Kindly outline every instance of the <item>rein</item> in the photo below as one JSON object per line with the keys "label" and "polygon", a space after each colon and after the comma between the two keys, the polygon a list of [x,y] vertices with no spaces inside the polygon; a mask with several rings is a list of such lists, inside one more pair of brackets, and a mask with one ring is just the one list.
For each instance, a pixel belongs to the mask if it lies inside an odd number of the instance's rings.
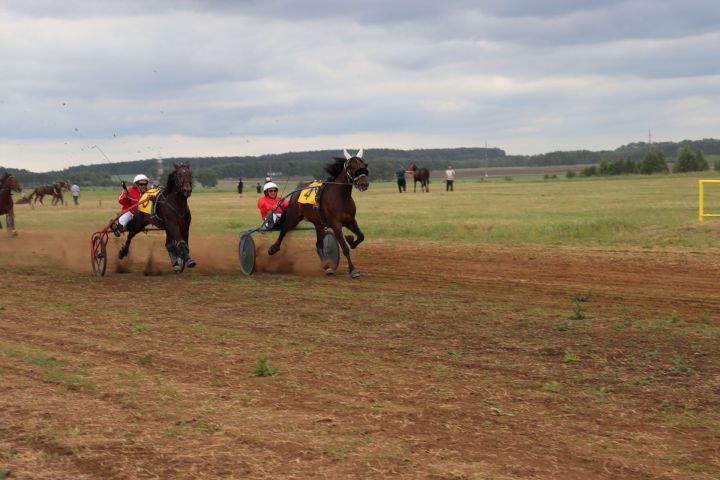
{"label": "rein", "polygon": [[[188,208],[185,213],[180,213],[174,205],[167,200],[168,196],[164,188],[162,188],[160,192],[155,198],[156,205],[163,204],[167,206],[179,217],[185,219],[189,214],[190,212]],[[154,217],[161,222],[165,221],[157,213],[157,208]],[[178,191],[177,193],[182,193]]]}

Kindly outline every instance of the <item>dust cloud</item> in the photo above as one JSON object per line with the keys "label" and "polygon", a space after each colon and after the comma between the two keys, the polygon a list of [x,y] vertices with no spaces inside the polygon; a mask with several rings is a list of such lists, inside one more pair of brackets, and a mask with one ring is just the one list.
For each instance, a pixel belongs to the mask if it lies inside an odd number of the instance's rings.
{"label": "dust cloud", "polygon": [[[4,231],[0,231],[0,257],[3,263],[22,267],[33,266],[60,268],[71,272],[92,274],[90,234],[67,231],[56,231],[22,230],[17,237],[3,235]],[[273,256],[268,256],[267,249],[277,239],[277,234],[254,234],[256,249],[256,272],[277,273],[290,273],[303,276],[322,276],[323,272],[314,246],[315,234],[291,234],[284,239],[281,251]],[[138,235],[133,239],[128,257],[120,261],[116,256],[126,239],[126,235],[116,239],[111,233],[107,245],[108,264],[107,274],[124,273],[152,276],[174,273],[165,246],[165,232],[150,232]],[[201,235],[190,233],[190,254],[197,262],[197,268],[185,272],[199,271],[203,273],[224,272],[240,272],[238,256],[238,235]]]}

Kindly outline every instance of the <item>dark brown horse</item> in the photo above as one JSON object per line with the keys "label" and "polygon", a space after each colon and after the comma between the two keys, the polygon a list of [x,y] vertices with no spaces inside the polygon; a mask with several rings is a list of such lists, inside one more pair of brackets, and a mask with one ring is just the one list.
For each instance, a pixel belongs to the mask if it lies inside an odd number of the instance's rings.
{"label": "dark brown horse", "polygon": [[417,187],[417,183],[420,182],[421,184],[421,191],[429,192],[430,173],[427,168],[421,168],[414,170],[413,174],[414,184],[414,193]]}
{"label": "dark brown horse", "polygon": [[[356,212],[356,205],[351,195],[353,186],[357,187],[359,191],[366,191],[369,185],[367,164],[363,159],[362,149],[353,157],[345,150],[345,158],[334,157],[334,163],[329,164],[324,168],[330,177],[324,184],[323,189],[320,194],[319,207],[308,204],[302,204],[298,202],[301,191],[296,191],[290,198],[290,203],[286,211],[283,226],[277,241],[269,248],[268,252],[271,256],[279,251],[282,240],[289,231],[295,228],[303,218],[314,225],[317,237],[316,247],[326,273],[330,275],[334,273],[323,253],[323,237],[326,225],[331,228],[347,260],[349,272],[352,278],[357,278],[360,274],[351,261],[349,250],[357,247],[364,239],[364,235],[359,228],[355,218]],[[350,235],[343,237],[342,230],[343,226],[355,234],[355,238]]]}
{"label": "dark brown horse", "polygon": [[189,229],[191,221],[191,215],[187,201],[192,192],[193,184],[192,171],[188,162],[180,165],[173,162],[174,171],[170,173],[166,186],[155,198],[156,203],[153,215],[137,211],[126,227],[128,234],[127,240],[119,252],[119,258],[121,259],[128,255],[131,241],[136,234],[144,230],[150,223],[166,232],[166,245],[173,268],[177,272],[183,271],[185,266],[192,267],[196,266],[196,262],[189,256]]}
{"label": "dark brown horse", "polygon": [[[22,190],[21,184],[15,176],[8,173],[5,173],[3,177],[0,178],[0,215],[6,214],[6,220],[8,231],[12,236],[17,235],[14,222],[14,213],[12,196],[12,192],[21,192]],[[0,229],[2,229],[2,224],[0,221]]]}
{"label": "dark brown horse", "polygon": [[45,195],[51,195],[53,199],[52,201],[52,205],[64,205],[64,199],[62,193],[63,189],[70,192],[70,183],[66,180],[61,180],[51,185],[40,185],[36,186],[33,192],[29,195],[28,200],[33,199],[33,204],[36,204],[39,199],[41,205],[44,205],[42,201]]}

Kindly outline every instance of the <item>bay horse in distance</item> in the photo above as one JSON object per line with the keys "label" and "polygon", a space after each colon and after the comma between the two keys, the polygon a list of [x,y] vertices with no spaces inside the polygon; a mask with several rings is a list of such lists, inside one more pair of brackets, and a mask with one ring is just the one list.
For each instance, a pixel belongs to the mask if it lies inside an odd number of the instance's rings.
{"label": "bay horse in distance", "polygon": [[[6,214],[6,220],[8,231],[13,236],[17,235],[14,222],[14,206],[12,198],[12,192],[14,191],[20,193],[22,189],[20,182],[13,174],[5,173],[3,177],[0,178],[0,215]],[[2,229],[2,224],[0,221],[0,229]]]}
{"label": "bay horse in distance", "polygon": [[[287,233],[296,227],[301,220],[305,219],[314,225],[316,232],[316,248],[326,274],[334,273],[323,253],[323,237],[326,226],[330,227],[348,263],[349,274],[354,279],[361,275],[352,262],[349,250],[355,249],[365,238],[356,221],[356,206],[351,194],[354,185],[361,192],[368,189],[369,184],[367,163],[363,159],[363,149],[353,156],[344,149],[344,158],[334,157],[334,162],[325,166],[325,170],[329,175],[329,179],[323,184],[322,191],[318,193],[319,197],[317,206],[297,202],[301,193],[299,189],[292,194],[281,231],[276,242],[269,247],[268,254],[273,255],[279,251],[282,240]],[[344,236],[342,232],[343,226],[354,233],[355,237],[350,235]]]}
{"label": "bay horse in distance", "polygon": [[63,189],[69,192],[70,190],[70,183],[66,180],[61,180],[51,185],[37,185],[32,193],[28,196],[28,200],[33,199],[33,206],[39,200],[42,206],[43,204],[44,206],[43,199],[45,195],[51,195],[53,199],[52,201],[52,205],[64,205],[64,199],[62,193]]}
{"label": "bay horse in distance", "polygon": [[174,270],[179,273],[184,270],[185,266],[192,268],[196,266],[196,262],[189,256],[189,231],[191,220],[191,214],[187,202],[192,192],[193,184],[192,171],[188,161],[181,165],[173,163],[174,171],[170,173],[166,185],[155,198],[156,203],[153,215],[137,211],[126,227],[128,234],[126,242],[120,250],[119,255],[120,260],[128,255],[131,242],[135,235],[144,230],[146,226],[152,223],[156,227],[166,231],[166,247]]}
{"label": "bay horse in distance", "polygon": [[420,182],[421,186],[421,191],[428,192],[429,194],[430,171],[426,168],[419,168],[413,171],[414,187],[414,193],[417,187],[417,183]]}

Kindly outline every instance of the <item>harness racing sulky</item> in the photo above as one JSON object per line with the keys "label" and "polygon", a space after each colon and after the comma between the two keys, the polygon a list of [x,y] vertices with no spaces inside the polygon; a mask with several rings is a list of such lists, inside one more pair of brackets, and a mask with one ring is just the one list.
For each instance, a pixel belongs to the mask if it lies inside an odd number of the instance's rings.
{"label": "harness racing sulky", "polygon": [[[334,274],[339,264],[339,251],[341,249],[348,263],[348,270],[351,277],[356,278],[360,276],[350,257],[350,249],[356,248],[364,239],[364,235],[358,226],[356,219],[356,207],[351,195],[353,187],[364,192],[369,186],[367,163],[363,159],[363,149],[353,156],[344,150],[344,158],[334,156],[334,162],[325,166],[325,171],[330,175],[326,181],[315,181],[305,183],[283,197],[276,208],[288,199],[288,204],[278,223],[269,223],[266,219],[260,227],[240,232],[239,259],[242,272],[248,276],[255,271],[256,250],[252,237],[254,233],[280,232],[278,238],[268,249],[268,253],[271,257],[279,251],[284,237],[292,230],[316,230],[316,250],[321,262],[321,266],[327,275]],[[312,223],[314,227],[297,227],[302,219]],[[343,226],[356,235],[343,236],[342,231]]]}
{"label": "harness racing sulky", "polygon": [[[196,266],[196,261],[189,256],[189,229],[191,221],[191,214],[186,200],[191,196],[193,186],[192,171],[188,162],[181,165],[173,163],[174,171],[170,173],[165,187],[148,189],[138,201],[123,209],[105,226],[91,235],[91,263],[94,275],[99,277],[105,275],[107,264],[107,245],[111,232],[118,236],[126,232],[127,238],[118,255],[119,260],[128,256],[132,239],[139,233],[146,233],[150,231],[166,231],[165,245],[174,271],[179,274],[187,267],[192,268]],[[127,212],[133,212],[132,218],[123,231],[119,231],[116,227],[118,219]]]}

